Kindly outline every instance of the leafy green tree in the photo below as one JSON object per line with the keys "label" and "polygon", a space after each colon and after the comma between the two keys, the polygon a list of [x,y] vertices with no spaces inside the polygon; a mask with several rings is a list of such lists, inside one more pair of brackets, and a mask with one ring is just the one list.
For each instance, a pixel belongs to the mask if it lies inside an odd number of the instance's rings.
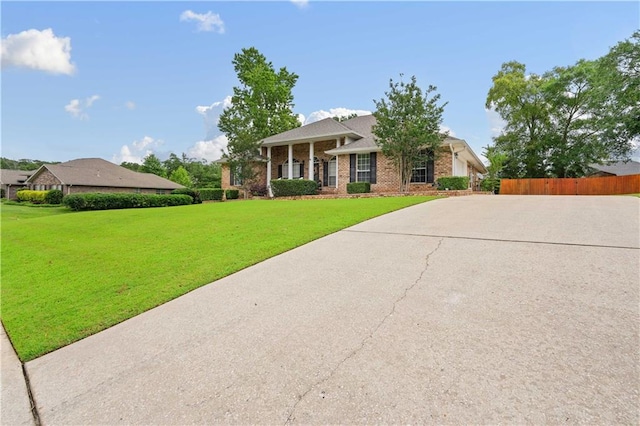
{"label": "leafy green tree", "polygon": [[640,29],[633,33],[631,37],[619,43],[611,49],[608,54],[597,61],[600,96],[599,103],[600,108],[596,114],[602,122],[603,132],[601,137],[613,146],[612,157],[625,159],[634,147],[633,143],[640,144]]}
{"label": "leafy green tree", "polygon": [[494,139],[495,148],[507,155],[502,172],[505,177],[584,177],[592,163],[602,163],[610,160],[627,158],[640,138],[640,31],[636,31],[632,38],[615,45],[607,55],[594,61],[581,60],[572,66],[556,67],[540,76],[527,73],[524,65],[517,62],[504,63],[501,69],[493,78],[493,84],[487,96],[486,107],[496,110],[507,123],[503,133]]}
{"label": "leafy green tree", "polygon": [[488,191],[495,192],[499,189],[501,176],[507,157],[505,153],[500,151],[494,146],[486,146],[483,154],[489,162],[487,166],[487,174],[481,182],[481,189],[484,191]]}
{"label": "leafy green tree", "polygon": [[260,153],[260,141],[266,137],[292,129],[300,125],[293,111],[293,97],[292,90],[299,76],[290,72],[284,67],[277,72],[270,61],[255,48],[251,47],[234,55],[233,65],[241,85],[233,88],[232,104],[224,110],[220,117],[218,127],[228,138],[227,152],[224,156],[228,161],[230,168],[243,183],[246,195],[248,185],[256,178],[257,171],[254,165]]}
{"label": "leafy green tree", "polygon": [[342,122],[356,117],[359,115],[356,113],[352,113],[345,116],[337,116],[331,117],[335,120],[339,122]]}
{"label": "leafy green tree", "polygon": [[438,89],[431,85],[423,92],[417,84],[416,77],[412,76],[409,84],[402,81],[394,83],[390,78],[389,92],[385,92],[386,97],[378,101],[374,100],[377,109],[373,114],[377,121],[372,130],[377,143],[382,149],[383,154],[392,160],[398,171],[401,182],[401,191],[405,193],[408,189],[415,164],[427,160],[426,156],[435,155],[447,134],[440,131],[445,104],[437,105],[441,95],[437,94],[430,95]]}
{"label": "leafy green tree", "polygon": [[143,163],[140,169],[141,172],[155,174],[161,177],[167,178],[166,170],[163,165],[155,154],[151,153],[144,158]]}
{"label": "leafy green tree", "polygon": [[527,74],[525,65],[514,61],[502,65],[501,69],[493,78],[493,84],[488,94],[485,107],[495,110],[507,123],[504,133],[495,140],[497,145],[501,146],[503,150],[517,156],[509,168],[514,175],[511,177],[536,177],[545,173],[545,150],[544,135],[549,120],[548,107],[541,90],[547,79],[534,74]]}
{"label": "leafy green tree", "polygon": [[206,188],[221,187],[221,165],[218,163],[208,163],[203,160],[199,161],[195,160],[188,163],[185,167],[189,173],[192,179],[194,187],[199,188]]}
{"label": "leafy green tree", "polygon": [[130,162],[122,162],[120,165],[120,166],[128,169],[134,171],[139,172],[142,166],[141,164]]}
{"label": "leafy green tree", "polygon": [[193,187],[193,183],[189,174],[183,166],[180,166],[172,172],[169,177],[169,180],[189,188]]}
{"label": "leafy green tree", "polygon": [[168,159],[162,162],[168,176],[171,176],[172,173],[180,167],[186,167],[186,164],[191,160],[183,152],[182,157],[178,157],[175,153],[171,152]]}

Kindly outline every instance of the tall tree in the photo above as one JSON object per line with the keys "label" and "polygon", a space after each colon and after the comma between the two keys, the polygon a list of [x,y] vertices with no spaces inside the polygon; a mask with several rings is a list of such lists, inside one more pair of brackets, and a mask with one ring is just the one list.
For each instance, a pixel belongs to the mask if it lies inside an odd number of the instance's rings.
{"label": "tall tree", "polygon": [[283,67],[276,71],[271,63],[255,47],[242,49],[240,53],[235,54],[232,62],[241,86],[233,87],[232,103],[221,114],[218,126],[228,139],[226,158],[232,171],[245,187],[245,197],[247,187],[255,177],[257,173],[253,166],[259,154],[260,140],[270,136],[300,126],[299,121],[293,111],[293,97],[292,90],[299,76]]}
{"label": "tall tree", "polygon": [[507,123],[504,134],[496,140],[496,144],[502,146],[505,151],[510,151],[512,155],[518,155],[517,163],[510,166],[517,175],[513,177],[535,177],[544,173],[544,154],[545,148],[543,135],[547,126],[548,118],[547,104],[544,99],[542,89],[546,79],[535,74],[527,74],[525,65],[518,62],[512,61],[502,65],[501,69],[493,78],[493,85],[489,91],[486,102],[486,108],[494,109]]}
{"label": "tall tree", "polygon": [[190,188],[194,185],[189,174],[183,166],[180,166],[172,172],[169,177],[171,181],[182,185],[188,188]]}
{"label": "tall tree", "polygon": [[540,76],[527,73],[524,65],[517,62],[504,63],[501,69],[493,78],[493,85],[487,94],[486,107],[495,109],[507,123],[503,133],[494,139],[495,147],[507,156],[502,172],[505,177],[583,177],[589,169],[590,164],[628,158],[632,149],[640,143],[640,31],[636,31],[632,38],[615,45],[607,55],[594,61],[580,60],[576,64],[565,67],[556,67]]}
{"label": "tall tree", "polygon": [[155,154],[151,153],[146,156],[143,161],[140,171],[146,173],[150,173],[158,175],[158,176],[166,178],[167,177],[166,170],[163,165]]}
{"label": "tall tree", "polygon": [[395,82],[390,78],[389,91],[385,92],[386,99],[374,100],[377,109],[373,114],[377,121],[372,130],[377,144],[382,148],[383,154],[392,160],[397,169],[401,182],[401,192],[408,190],[415,165],[420,162],[424,162],[437,153],[442,141],[446,138],[447,134],[440,131],[445,104],[439,105],[440,95],[436,93],[437,87],[430,85],[424,92],[417,84],[416,77],[412,76],[409,83]]}

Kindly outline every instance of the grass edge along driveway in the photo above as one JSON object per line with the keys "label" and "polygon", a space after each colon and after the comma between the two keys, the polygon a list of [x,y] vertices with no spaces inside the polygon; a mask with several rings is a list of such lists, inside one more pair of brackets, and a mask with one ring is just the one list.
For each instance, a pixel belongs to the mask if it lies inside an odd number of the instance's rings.
{"label": "grass edge along driveway", "polygon": [[437,197],[409,196],[397,197],[315,200],[275,200],[216,203],[166,208],[115,210],[51,215],[20,220],[19,209],[9,209],[13,214],[2,215],[2,322],[21,360],[25,362],[107,328],[202,286],[281,253],[365,220],[402,208],[431,200]]}

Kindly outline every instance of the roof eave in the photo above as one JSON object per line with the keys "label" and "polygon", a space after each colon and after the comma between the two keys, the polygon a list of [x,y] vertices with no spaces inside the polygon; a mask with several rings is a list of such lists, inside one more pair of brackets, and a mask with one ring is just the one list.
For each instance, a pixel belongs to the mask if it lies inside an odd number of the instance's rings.
{"label": "roof eave", "polygon": [[364,136],[354,131],[344,132],[325,134],[309,137],[303,137],[280,141],[270,142],[261,141],[260,146],[266,147],[281,146],[285,146],[291,144],[297,144],[315,142],[333,139],[346,136],[350,137],[363,138]]}

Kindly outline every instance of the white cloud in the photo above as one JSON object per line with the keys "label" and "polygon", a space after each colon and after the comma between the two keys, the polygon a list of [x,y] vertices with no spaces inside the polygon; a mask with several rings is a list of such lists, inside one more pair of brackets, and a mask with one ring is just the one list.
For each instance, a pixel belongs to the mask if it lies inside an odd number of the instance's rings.
{"label": "white cloud", "polygon": [[221,101],[215,102],[208,106],[198,106],[195,108],[196,112],[202,115],[204,119],[205,131],[205,140],[212,140],[220,134],[218,127],[219,119],[220,115],[225,108],[231,106],[231,96],[227,96]]}
{"label": "white cloud", "polygon": [[141,139],[133,142],[129,145],[123,145],[121,148],[119,153],[113,156],[113,162],[117,164],[124,162],[128,162],[141,164],[146,156],[153,153],[164,144],[164,141],[147,136],[145,136]]}
{"label": "white cloud", "polygon": [[[368,115],[373,112],[366,110],[355,110],[342,107],[337,108],[332,108],[328,111],[322,110],[314,111],[305,119],[303,124],[308,124],[327,118],[338,116],[347,116],[352,114],[363,115]],[[299,114],[297,119],[304,118],[305,115]]]}
{"label": "white cloud", "polygon": [[209,161],[213,161],[221,158],[223,151],[226,149],[228,142],[226,135],[219,135],[211,140],[199,141],[195,143],[192,147],[188,149],[187,154],[189,157],[196,158],[201,158]]}
{"label": "white cloud", "polygon": [[494,110],[485,108],[486,116],[489,124],[492,137],[496,137],[500,135],[506,126],[506,121],[502,119],[502,117]]}
{"label": "white cloud", "polygon": [[71,56],[71,41],[69,37],[56,37],[51,28],[40,31],[35,29],[26,30],[17,34],[11,34],[1,40],[1,56],[2,68],[9,67],[17,67],[26,68],[48,72],[54,74],[63,74],[70,75],[75,72],[75,65],[70,62]]}
{"label": "white cloud", "polygon": [[290,0],[293,4],[302,9],[307,7],[309,4],[309,0]]}
{"label": "white cloud", "polygon": [[130,110],[134,110],[136,108],[136,104],[132,101],[128,101],[125,103],[125,107]]}
{"label": "white cloud", "polygon": [[298,122],[302,125],[304,125],[306,119],[304,115],[299,113],[297,116]]}
{"label": "white cloud", "polygon": [[205,14],[199,14],[189,10],[185,10],[180,16],[180,21],[193,21],[197,22],[197,27],[198,31],[209,32],[216,32],[222,35],[225,31],[224,23],[220,17],[220,15],[209,11]]}
{"label": "white cloud", "polygon": [[93,95],[82,101],[79,99],[72,99],[64,108],[72,117],[77,118],[81,120],[87,120],[89,117],[86,110],[92,106],[94,102],[100,99],[100,95]]}

